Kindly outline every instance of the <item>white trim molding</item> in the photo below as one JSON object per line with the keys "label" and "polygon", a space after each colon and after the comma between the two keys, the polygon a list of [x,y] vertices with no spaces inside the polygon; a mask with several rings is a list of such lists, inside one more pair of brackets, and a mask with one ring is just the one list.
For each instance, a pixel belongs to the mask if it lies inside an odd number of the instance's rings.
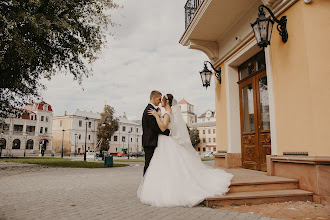
{"label": "white trim molding", "polygon": [[277,129],[275,105],[275,99],[274,84],[271,59],[270,48],[270,44],[269,46],[265,48],[265,55],[266,67],[267,79],[268,91],[269,105],[270,123],[271,143],[271,154],[274,155],[278,155],[278,144]]}

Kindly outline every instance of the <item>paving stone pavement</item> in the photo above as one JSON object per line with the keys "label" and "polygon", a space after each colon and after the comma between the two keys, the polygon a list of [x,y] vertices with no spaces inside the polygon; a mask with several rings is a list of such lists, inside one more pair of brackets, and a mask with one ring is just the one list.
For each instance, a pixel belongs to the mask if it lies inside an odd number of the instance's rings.
{"label": "paving stone pavement", "polygon": [[191,208],[180,207],[170,208],[158,208],[145,205],[140,203],[136,196],[136,192],[142,177],[143,166],[134,164],[134,166],[115,168],[93,169],[69,168],[48,168],[38,169],[32,172],[15,173],[11,175],[4,173],[0,170],[0,220],[15,219],[19,220],[22,219],[85,219],[102,220],[106,219],[117,220],[131,219],[138,220],[157,219],[170,220],[168,219],[191,220],[198,219],[217,220],[221,219],[226,220],[234,219],[241,220],[248,220],[252,219],[267,220],[274,219],[260,216],[218,209],[214,209],[198,206]]}

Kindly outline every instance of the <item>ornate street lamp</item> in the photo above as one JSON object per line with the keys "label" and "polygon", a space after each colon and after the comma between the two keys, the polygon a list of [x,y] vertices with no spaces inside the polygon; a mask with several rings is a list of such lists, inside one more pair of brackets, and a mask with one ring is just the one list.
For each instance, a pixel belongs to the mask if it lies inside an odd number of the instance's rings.
{"label": "ornate street lamp", "polygon": [[130,135],[131,131],[128,131],[128,146],[127,150],[128,160],[129,158],[129,147]]}
{"label": "ornate street lamp", "polygon": [[62,133],[62,148],[61,157],[62,159],[64,155],[63,152],[63,147],[64,135],[64,131],[65,131],[63,128]]}
{"label": "ornate street lamp", "polygon": [[1,132],[1,136],[0,143],[1,141],[0,146],[0,157],[1,159],[2,152],[2,148],[4,144],[3,145],[4,142],[3,137],[4,133],[3,128]]}
{"label": "ornate street lamp", "polygon": [[[102,140],[103,138],[102,143],[103,147],[104,146],[103,141],[107,141],[106,140],[105,136],[105,132],[104,132],[106,124],[105,121],[102,123],[102,129],[103,127],[102,131],[103,129],[103,136]],[[103,155],[102,149],[100,147],[100,154]]]}
{"label": "ornate street lamp", "polygon": [[86,122],[86,127],[85,138],[85,142],[84,157],[84,161],[88,161],[86,159],[86,149],[87,135],[87,126],[89,118],[87,117],[85,118]]}
{"label": "ornate street lamp", "polygon": [[206,90],[208,86],[210,86],[211,79],[212,73],[207,67],[207,63],[209,63],[214,71],[215,71],[215,75],[220,85],[221,83],[221,66],[217,71],[214,67],[209,61],[204,61],[204,69],[201,71],[200,72],[201,80],[202,78],[203,87],[206,87]]}
{"label": "ornate street lamp", "polygon": [[[282,36],[282,40],[285,44],[286,43],[288,39],[288,33],[286,27],[286,25],[287,21],[286,16],[282,16],[279,21],[276,17],[275,17],[273,13],[268,7],[264,5],[260,5],[259,8],[258,18],[256,20],[251,26],[254,32],[254,34],[258,44],[258,46],[264,48],[270,45],[272,30],[274,22],[278,23],[277,28],[279,32],[280,36]],[[271,17],[266,17],[263,8],[268,9],[266,10],[270,13]],[[273,17],[274,21],[270,18]]]}
{"label": "ornate street lamp", "polygon": [[75,132],[75,145],[74,156],[77,156],[76,147],[77,138],[77,134]]}

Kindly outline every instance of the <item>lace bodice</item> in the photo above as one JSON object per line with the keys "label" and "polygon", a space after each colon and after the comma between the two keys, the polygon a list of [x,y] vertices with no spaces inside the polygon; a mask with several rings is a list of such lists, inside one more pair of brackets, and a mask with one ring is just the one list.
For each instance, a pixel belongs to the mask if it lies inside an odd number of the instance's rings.
{"label": "lace bodice", "polygon": [[166,110],[163,116],[166,114],[168,114],[170,118],[170,121],[167,128],[171,130],[171,128],[173,120],[173,114],[172,116],[171,112],[167,111]]}

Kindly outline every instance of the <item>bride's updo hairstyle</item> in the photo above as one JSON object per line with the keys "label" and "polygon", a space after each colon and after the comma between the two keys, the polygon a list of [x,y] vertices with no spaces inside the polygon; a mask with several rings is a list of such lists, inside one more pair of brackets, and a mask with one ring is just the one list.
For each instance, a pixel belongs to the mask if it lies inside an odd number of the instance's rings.
{"label": "bride's updo hairstyle", "polygon": [[163,98],[163,100],[168,100],[169,101],[169,105],[172,106],[173,99],[173,95],[171,94],[166,94]]}

